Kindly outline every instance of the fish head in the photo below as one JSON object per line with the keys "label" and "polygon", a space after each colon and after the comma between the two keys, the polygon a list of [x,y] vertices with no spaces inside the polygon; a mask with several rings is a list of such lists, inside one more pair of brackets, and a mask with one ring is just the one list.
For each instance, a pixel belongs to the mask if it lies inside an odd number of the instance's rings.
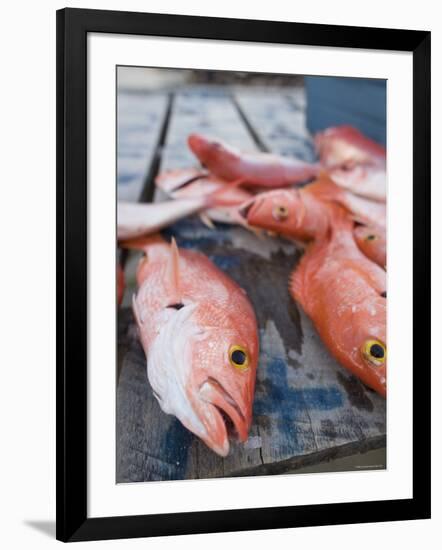
{"label": "fish head", "polygon": [[385,268],[386,264],[386,242],[385,229],[375,226],[357,225],[354,230],[354,234],[355,240],[360,250],[369,258],[380,266]]}
{"label": "fish head", "polygon": [[288,237],[297,238],[303,238],[304,217],[306,213],[304,203],[298,190],[288,190],[281,189],[259,194],[245,203],[240,207],[239,212],[250,226],[256,227]]}
{"label": "fish head", "polygon": [[234,150],[226,144],[215,138],[213,138],[194,133],[189,135],[188,140],[188,145],[191,150],[204,166],[211,168],[218,166],[221,163],[225,163],[231,156],[233,160],[235,157]]}
{"label": "fish head", "polygon": [[359,379],[382,395],[386,397],[387,373],[387,363],[386,318],[386,300],[384,296],[380,296],[363,304],[351,306],[353,310],[351,326],[343,327],[341,332],[342,338],[348,342],[341,342],[342,350],[349,344],[350,352],[355,371],[359,373]]}
{"label": "fish head", "polygon": [[214,139],[211,139],[205,136],[199,134],[193,133],[188,136],[188,145],[192,152],[197,156],[200,161],[204,163],[211,150],[215,149],[219,146],[219,142]]}
{"label": "fish head", "polygon": [[252,317],[248,321],[241,319],[240,327],[211,328],[205,331],[192,347],[192,357],[193,365],[189,399],[206,429],[206,435],[202,438],[209,447],[222,456],[226,456],[229,451],[229,439],[236,439],[243,442],[247,440],[252,418],[252,412],[254,389],[258,359],[258,344],[256,322]]}
{"label": "fish head", "polygon": [[386,395],[386,381],[387,359],[387,349],[384,339],[368,338],[364,340],[360,350],[361,359],[369,373],[370,380],[369,385],[379,393],[385,397]]}
{"label": "fish head", "polygon": [[[204,441],[207,446],[221,456],[227,456],[230,448],[229,438],[235,438],[245,442],[251,425],[254,388],[258,358],[258,342],[256,320],[249,304],[250,311],[240,311],[236,319],[227,318],[212,305],[199,306],[185,305],[178,310],[170,313],[171,317],[166,330],[162,330],[156,341],[149,349],[148,370],[149,380],[162,409],[167,413],[175,415],[184,426]],[[206,319],[210,319],[213,326],[208,326]],[[212,323],[218,318],[220,323]]]}

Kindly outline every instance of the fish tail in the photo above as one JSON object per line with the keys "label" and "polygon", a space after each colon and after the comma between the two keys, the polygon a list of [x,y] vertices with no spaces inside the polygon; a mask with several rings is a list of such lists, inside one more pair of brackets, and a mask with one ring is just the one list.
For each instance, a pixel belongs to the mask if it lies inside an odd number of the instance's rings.
{"label": "fish tail", "polygon": [[127,249],[134,250],[141,250],[145,252],[151,247],[159,244],[164,245],[165,241],[159,232],[154,234],[137,238],[125,240],[118,243],[120,247]]}

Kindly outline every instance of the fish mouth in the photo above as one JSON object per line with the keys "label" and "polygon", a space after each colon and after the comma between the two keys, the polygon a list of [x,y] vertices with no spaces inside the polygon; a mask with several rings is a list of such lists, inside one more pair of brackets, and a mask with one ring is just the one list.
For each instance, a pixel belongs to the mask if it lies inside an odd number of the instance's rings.
{"label": "fish mouth", "polygon": [[188,145],[192,152],[196,155],[201,154],[204,148],[203,145],[203,141],[202,137],[198,134],[190,134],[188,137]]}
{"label": "fish mouth", "polygon": [[200,395],[204,401],[211,405],[214,418],[213,424],[210,428],[207,442],[216,452],[222,456],[227,456],[230,447],[229,440],[238,440],[242,442],[246,441],[248,436],[248,422],[244,414],[238,404],[224,386],[214,378],[210,377],[200,386]]}
{"label": "fish mouth", "polygon": [[263,201],[255,198],[252,198],[252,199],[248,201],[242,205],[238,208],[238,212],[243,219],[247,222],[250,223],[250,219],[252,208],[255,214],[257,212],[255,211],[259,208],[259,204]]}

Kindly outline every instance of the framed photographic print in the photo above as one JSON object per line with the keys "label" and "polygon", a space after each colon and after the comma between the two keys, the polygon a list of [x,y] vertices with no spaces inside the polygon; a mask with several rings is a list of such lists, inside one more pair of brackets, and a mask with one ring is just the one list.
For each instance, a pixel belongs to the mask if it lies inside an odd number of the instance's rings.
{"label": "framed photographic print", "polygon": [[430,37],[429,32],[73,9],[57,11],[57,539],[71,541],[430,518]]}

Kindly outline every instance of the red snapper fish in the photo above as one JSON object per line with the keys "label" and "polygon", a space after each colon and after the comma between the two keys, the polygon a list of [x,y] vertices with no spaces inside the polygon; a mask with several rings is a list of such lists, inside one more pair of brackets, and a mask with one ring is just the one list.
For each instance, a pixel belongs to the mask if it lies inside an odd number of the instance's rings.
{"label": "red snapper fish", "polygon": [[166,170],[158,174],[155,179],[155,184],[166,193],[170,195],[177,190],[203,177],[208,176],[208,172],[199,168],[189,167],[191,168],[183,168]]}
{"label": "red snapper fish", "polygon": [[299,159],[260,152],[242,152],[218,140],[197,134],[191,134],[188,138],[189,147],[203,165],[214,175],[226,181],[241,181],[244,185],[272,188],[277,187],[288,186],[306,181],[317,176],[319,172],[319,166],[315,164],[309,164]]}
{"label": "red snapper fish", "polygon": [[117,240],[122,240],[134,238],[144,235],[158,232],[161,229],[168,226],[185,217],[196,213],[205,208],[207,204],[204,197],[198,198],[175,200],[153,203],[136,203],[119,201],[117,207]]}
{"label": "red snapper fish", "polygon": [[369,226],[360,225],[354,228],[354,234],[355,240],[359,248],[364,254],[378,265],[385,268],[387,263],[387,251],[385,229],[375,225]]}
{"label": "red snapper fish", "polygon": [[207,446],[222,457],[229,453],[229,435],[246,442],[252,419],[252,407],[259,348],[257,323],[254,311],[244,291],[204,255],[192,250],[178,250],[174,240],[169,245],[159,236],[152,237],[126,243],[124,247],[144,249],[145,256],[140,262],[137,273],[138,293],[133,298],[133,310],[142,344],[147,358],[147,376],[159,405],[165,413],[175,415],[184,426],[204,441]]}
{"label": "red snapper fish", "polygon": [[338,127],[331,127],[315,135],[315,145],[322,165],[337,184],[356,194],[375,200],[385,202],[386,198],[386,152],[384,147],[365,136],[356,129],[350,126],[342,126]]}
{"label": "red snapper fish", "polygon": [[326,172],[322,172],[317,180],[302,189],[298,190],[302,195],[307,194],[319,200],[331,203],[336,203],[340,205],[351,214],[352,219],[356,222],[361,224],[377,226],[386,229],[386,203],[374,201],[354,194],[337,185],[333,179]]}
{"label": "red snapper fish", "polygon": [[376,166],[363,166],[359,165],[348,169],[335,168],[329,171],[329,174],[335,183],[357,195],[367,198],[374,201],[386,202],[386,172],[384,168],[380,168]]}
{"label": "red snapper fish", "polygon": [[380,266],[385,268],[386,262],[386,209],[385,204],[367,200],[347,192],[336,185],[323,173],[319,180],[301,189],[283,189],[266,192],[254,197],[239,208],[239,212],[245,219],[249,226],[259,227],[284,236],[298,240],[305,241],[313,240],[327,231],[330,221],[329,205],[336,204],[344,208],[348,215],[355,223],[353,231],[354,237],[361,251],[369,258]]}
{"label": "red snapper fish", "polygon": [[[202,221],[207,225],[213,227],[212,221],[230,224],[246,225],[243,217],[239,215],[237,207],[242,204],[253,196],[250,192],[242,188],[238,185],[228,185],[225,181],[210,174],[195,171],[187,169],[162,172],[156,179],[156,185],[166,193],[176,199],[186,199],[222,194],[222,202],[219,198],[219,204],[216,206],[207,210],[200,214]],[[222,206],[223,201],[228,205]]]}
{"label": "red snapper fish", "polygon": [[234,198],[227,196],[232,189],[236,187],[236,183],[231,183],[217,188],[207,195],[197,196],[152,203],[136,203],[119,201],[117,207],[117,237],[118,241],[136,238],[144,235],[156,233],[161,229],[171,225],[181,219],[209,208],[215,207],[219,204],[227,205],[236,204]]}
{"label": "red snapper fish", "polygon": [[316,327],[321,338],[335,358],[346,368],[381,395],[386,396],[386,272],[365,256],[357,246],[353,235],[354,223],[344,208],[337,203],[320,201],[307,192],[307,187],[301,190],[279,190],[260,195],[247,204],[243,212],[250,225],[276,232],[298,240],[310,242],[305,253],[291,277],[290,292],[294,299],[299,302]]}
{"label": "red snapper fish", "polygon": [[314,139],[316,148],[320,158],[321,165],[325,168],[329,169],[336,168],[350,168],[359,165],[369,165],[385,168],[386,162],[386,152],[384,147],[363,135],[360,131],[353,127],[344,125],[337,127],[330,127],[316,134]]}
{"label": "red snapper fish", "polygon": [[235,185],[229,185],[226,181],[207,173],[194,171],[187,169],[162,172],[156,179],[156,185],[171,197],[176,198],[192,198],[204,196],[209,196],[218,191],[225,190],[222,194],[223,200],[236,204],[240,204],[249,198],[253,196],[250,192],[240,187],[239,183]]}

